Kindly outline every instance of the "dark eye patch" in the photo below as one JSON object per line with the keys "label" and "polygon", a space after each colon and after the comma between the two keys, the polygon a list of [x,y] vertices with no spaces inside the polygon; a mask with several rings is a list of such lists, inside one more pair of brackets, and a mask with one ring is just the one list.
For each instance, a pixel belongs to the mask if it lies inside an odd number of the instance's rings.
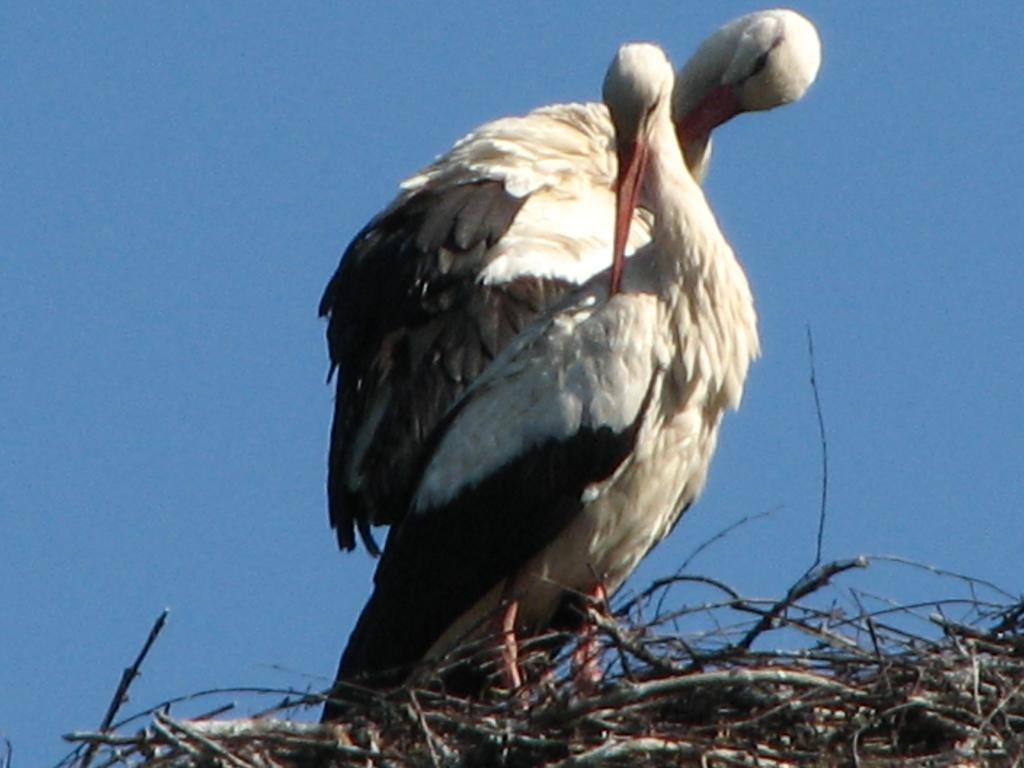
{"label": "dark eye patch", "polygon": [[763,70],[767,63],[771,50],[768,50],[756,59],[752,68],[747,77],[749,78],[755,76]]}
{"label": "dark eye patch", "polygon": [[765,67],[771,54],[782,42],[782,37],[776,38],[768,49],[756,59],[750,71],[742,80],[746,80],[755,76],[761,72]]}

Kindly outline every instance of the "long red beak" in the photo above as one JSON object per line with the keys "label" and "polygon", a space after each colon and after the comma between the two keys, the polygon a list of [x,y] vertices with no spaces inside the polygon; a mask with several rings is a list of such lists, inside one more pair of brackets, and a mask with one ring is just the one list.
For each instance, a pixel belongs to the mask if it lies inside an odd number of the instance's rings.
{"label": "long red beak", "polygon": [[722,85],[714,89],[691,111],[676,122],[676,134],[680,146],[685,148],[695,141],[706,140],[714,129],[738,114],[742,108],[733,87]]}
{"label": "long red beak", "polygon": [[625,260],[625,250],[629,235],[631,221],[638,202],[640,185],[646,168],[648,156],[648,144],[644,141],[635,141],[620,147],[618,153],[618,176],[616,184],[616,212],[611,273],[610,296],[619,292]]}

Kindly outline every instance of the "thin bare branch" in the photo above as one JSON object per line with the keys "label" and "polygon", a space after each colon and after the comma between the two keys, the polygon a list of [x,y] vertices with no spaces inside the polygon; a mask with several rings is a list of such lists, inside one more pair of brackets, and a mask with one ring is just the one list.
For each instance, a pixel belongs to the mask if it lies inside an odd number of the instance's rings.
{"label": "thin bare branch", "polygon": [[852,559],[832,562],[812,569],[793,585],[784,597],[773,606],[739,643],[738,648],[749,649],[754,641],[776,621],[786,609],[790,607],[798,600],[822,588],[837,574],[856,568],[867,568],[867,561],[861,557]]}
{"label": "thin bare branch", "polygon": [[[117,687],[99,728],[99,732],[105,732],[110,729],[115,717],[123,704],[127,701],[128,693],[131,684],[139,675],[142,664],[163,628],[169,614],[169,609],[165,608],[154,623],[142,647],[132,664],[124,670]],[[82,768],[88,768],[96,749],[90,745],[86,750],[81,762]]]}
{"label": "thin bare branch", "polygon": [[810,568],[809,572],[818,566],[822,559],[823,542],[827,516],[828,484],[829,475],[828,454],[828,443],[817,381],[815,356],[813,336],[810,324],[806,328],[810,374],[810,384],[812,391],[819,433],[822,463],[821,474],[821,491],[818,528],[817,533],[815,558]]}

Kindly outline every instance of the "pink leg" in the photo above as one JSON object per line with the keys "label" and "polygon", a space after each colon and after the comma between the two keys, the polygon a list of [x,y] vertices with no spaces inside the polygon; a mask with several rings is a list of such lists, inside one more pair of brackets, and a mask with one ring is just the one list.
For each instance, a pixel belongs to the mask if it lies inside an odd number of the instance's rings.
{"label": "pink leg", "polygon": [[[584,694],[590,694],[595,692],[603,678],[603,674],[600,666],[600,648],[598,640],[596,625],[586,617],[583,626],[579,643],[572,655],[572,661],[574,669],[574,679],[578,690]],[[587,597],[599,604],[599,610],[603,611],[607,602],[607,595],[603,585],[599,582],[587,593]]]}
{"label": "pink leg", "polygon": [[522,677],[518,665],[518,646],[515,633],[519,604],[516,599],[508,599],[501,614],[501,653],[504,665],[503,674],[504,682],[509,691],[514,691],[522,685]]}

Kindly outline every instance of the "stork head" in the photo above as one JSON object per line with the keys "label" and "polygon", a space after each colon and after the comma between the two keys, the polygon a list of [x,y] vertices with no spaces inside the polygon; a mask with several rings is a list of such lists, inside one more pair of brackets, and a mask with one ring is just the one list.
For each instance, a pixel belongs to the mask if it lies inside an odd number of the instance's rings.
{"label": "stork head", "polygon": [[817,30],[809,20],[792,10],[774,9],[745,15],[725,25],[706,40],[677,74],[673,98],[673,116],[680,145],[692,174],[699,180],[703,178],[710,155],[710,135],[713,129],[740,113],[769,110],[800,99],[815,79],[821,62],[821,46]]}
{"label": "stork head", "polygon": [[621,46],[604,79],[603,98],[608,107],[615,130],[618,170],[616,185],[616,213],[610,294],[619,290],[630,223],[637,204],[641,181],[646,167],[652,130],[659,119],[667,120],[674,77],[671,66],[663,50],[653,44],[633,43]]}

